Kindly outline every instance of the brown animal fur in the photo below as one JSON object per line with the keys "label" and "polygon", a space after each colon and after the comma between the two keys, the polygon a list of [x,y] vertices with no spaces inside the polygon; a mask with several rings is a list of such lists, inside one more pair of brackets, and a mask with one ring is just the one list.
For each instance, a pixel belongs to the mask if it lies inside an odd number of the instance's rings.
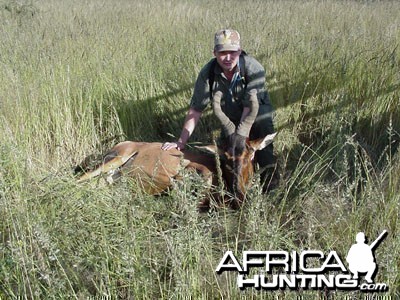
{"label": "brown animal fur", "polygon": [[[206,180],[210,187],[218,185],[216,158],[205,153],[196,153],[189,151],[180,151],[176,149],[165,151],[161,149],[161,143],[150,143],[125,141],[116,145],[104,156],[101,164],[96,166],[94,170],[85,173],[78,179],[78,183],[103,174],[107,174],[107,182],[112,183],[117,176],[126,175],[137,179],[143,191],[153,195],[159,194],[171,187],[173,180],[180,178],[181,170],[184,168],[198,172]],[[272,134],[260,139],[248,142],[246,150],[239,156],[233,156],[229,151],[210,146],[198,147],[209,152],[220,155],[222,164],[221,166],[223,179],[228,190],[233,195],[228,201],[233,208],[238,208],[243,203],[250,180],[254,173],[253,160],[255,151],[262,149],[272,142],[276,134]],[[200,208],[208,208],[210,204],[210,198],[208,197],[200,203]],[[227,202],[214,194],[214,198],[218,201]]]}
{"label": "brown animal fur", "polygon": [[[264,148],[274,141],[276,133],[265,136],[266,137],[251,141],[247,141],[246,148],[240,155],[232,155],[229,145],[217,149],[213,146],[200,147],[211,152],[216,153],[220,156],[222,175],[227,189],[232,195],[223,199],[224,203],[229,203],[232,208],[237,209],[242,205],[245,198],[248,187],[251,183],[251,179],[254,174],[254,166],[253,161],[255,152]],[[203,204],[205,206],[210,203],[207,198]]]}

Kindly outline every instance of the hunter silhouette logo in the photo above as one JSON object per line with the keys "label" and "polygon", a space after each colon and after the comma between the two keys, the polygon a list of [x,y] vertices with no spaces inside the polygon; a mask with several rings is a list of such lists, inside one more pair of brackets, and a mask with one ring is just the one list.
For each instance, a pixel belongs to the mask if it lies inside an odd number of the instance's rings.
{"label": "hunter silhouette logo", "polygon": [[[243,251],[241,263],[232,251],[226,251],[215,270],[218,275],[227,271],[237,273],[237,287],[242,290],[249,288],[268,290],[285,289],[297,290],[300,288],[318,290],[328,289],[337,290],[359,290],[365,292],[384,292],[389,289],[386,283],[375,283],[373,279],[377,271],[377,266],[374,256],[374,252],[387,235],[388,231],[384,230],[375,241],[368,245],[363,232],[356,234],[356,244],[352,245],[346,257],[348,268],[346,268],[340,255],[334,249],[328,253],[319,250],[285,251],[281,250],[263,251]],[[359,279],[361,275],[365,275],[364,280]]]}
{"label": "hunter silhouette logo", "polygon": [[365,234],[363,232],[359,232],[356,237],[356,244],[352,245],[350,249],[346,258],[349,265],[349,269],[353,275],[353,279],[358,279],[358,273],[367,273],[365,279],[368,283],[373,284],[373,278],[376,273],[376,265],[373,253],[375,249],[383,240],[387,236],[387,232],[385,229],[376,240],[370,245],[366,244]]}

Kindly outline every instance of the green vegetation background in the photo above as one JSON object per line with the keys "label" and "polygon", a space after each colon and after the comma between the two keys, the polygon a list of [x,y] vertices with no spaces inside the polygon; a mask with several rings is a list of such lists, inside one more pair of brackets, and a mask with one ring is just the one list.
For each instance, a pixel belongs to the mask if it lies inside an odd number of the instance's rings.
{"label": "green vegetation background", "polygon": [[[317,249],[325,252],[336,250],[344,259],[358,231],[364,231],[371,242],[386,228],[390,234],[375,252],[379,267],[376,282],[388,283],[390,296],[400,296],[399,186],[400,78],[400,4],[395,1],[155,1],[101,0],[27,1],[1,0],[0,8],[0,298],[81,298],[105,296],[124,299],[188,298],[199,299],[259,299],[293,299],[300,295],[310,299],[348,296],[356,298],[366,296],[358,292],[316,291],[238,292],[234,274],[215,275],[214,269],[225,251],[232,250],[239,255],[242,250],[288,250]],[[212,56],[212,34],[222,27],[233,27],[241,33],[243,48],[261,62],[267,70],[267,83],[276,112],[276,128],[279,133],[275,146],[282,170],[282,186],[271,196],[260,195],[257,185],[250,191],[248,204],[239,212],[221,209],[203,215],[196,212],[196,204],[202,196],[200,180],[189,178],[167,196],[152,197],[141,194],[133,182],[123,181],[112,189],[97,181],[78,185],[71,174],[72,167],[88,154],[101,152],[117,142],[128,139],[139,141],[168,141],[179,135],[197,73]],[[218,125],[208,111],[190,141],[210,143]]]}

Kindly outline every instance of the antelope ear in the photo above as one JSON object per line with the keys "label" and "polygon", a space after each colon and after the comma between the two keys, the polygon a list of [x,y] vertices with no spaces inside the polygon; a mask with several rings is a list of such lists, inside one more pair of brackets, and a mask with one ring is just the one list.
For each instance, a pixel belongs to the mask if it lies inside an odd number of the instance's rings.
{"label": "antelope ear", "polygon": [[255,153],[256,151],[252,148],[249,150],[250,154],[250,160],[253,161],[255,157]]}
{"label": "antelope ear", "polygon": [[274,133],[268,135],[263,138],[258,138],[260,139],[254,140],[249,142],[249,146],[255,151],[264,149],[267,146],[273,142],[273,140],[277,134],[278,133]]}

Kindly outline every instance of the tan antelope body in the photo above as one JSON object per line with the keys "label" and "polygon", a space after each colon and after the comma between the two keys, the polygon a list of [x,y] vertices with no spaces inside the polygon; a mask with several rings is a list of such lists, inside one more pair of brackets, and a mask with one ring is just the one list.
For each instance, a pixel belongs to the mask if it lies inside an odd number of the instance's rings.
{"label": "tan antelope body", "polygon": [[[165,151],[161,149],[162,143],[151,143],[126,141],[118,144],[111,149],[103,156],[102,163],[94,168],[94,170],[88,171],[83,168],[84,174],[77,180],[81,182],[100,175],[106,175],[107,182],[111,183],[117,178],[124,175],[137,179],[137,180],[144,192],[154,195],[159,194],[172,186],[174,180],[178,180],[181,178],[183,169],[193,170],[200,174],[206,180],[210,187],[218,185],[217,167],[215,156],[207,153],[197,153],[186,150],[182,151],[175,149]],[[276,134],[271,134],[264,138],[253,141],[247,142],[247,149],[239,156],[232,156],[225,150],[212,146],[198,147],[210,152],[219,154],[221,163],[222,178],[228,191],[233,194],[229,201],[233,208],[238,208],[243,202],[247,188],[254,171],[253,160],[255,151],[260,150],[272,142]],[[208,207],[210,199],[206,198],[201,204],[202,207]]]}
{"label": "tan antelope body", "polygon": [[86,173],[77,180],[81,182],[100,175],[105,175],[108,182],[111,183],[117,178],[122,175],[128,176],[137,179],[141,187],[144,192],[153,195],[161,193],[171,186],[173,180],[179,173],[182,168],[184,168],[183,153],[175,149],[168,151],[161,150],[161,143],[151,143],[126,141],[118,144],[108,151],[104,156],[101,164],[93,170]]}

